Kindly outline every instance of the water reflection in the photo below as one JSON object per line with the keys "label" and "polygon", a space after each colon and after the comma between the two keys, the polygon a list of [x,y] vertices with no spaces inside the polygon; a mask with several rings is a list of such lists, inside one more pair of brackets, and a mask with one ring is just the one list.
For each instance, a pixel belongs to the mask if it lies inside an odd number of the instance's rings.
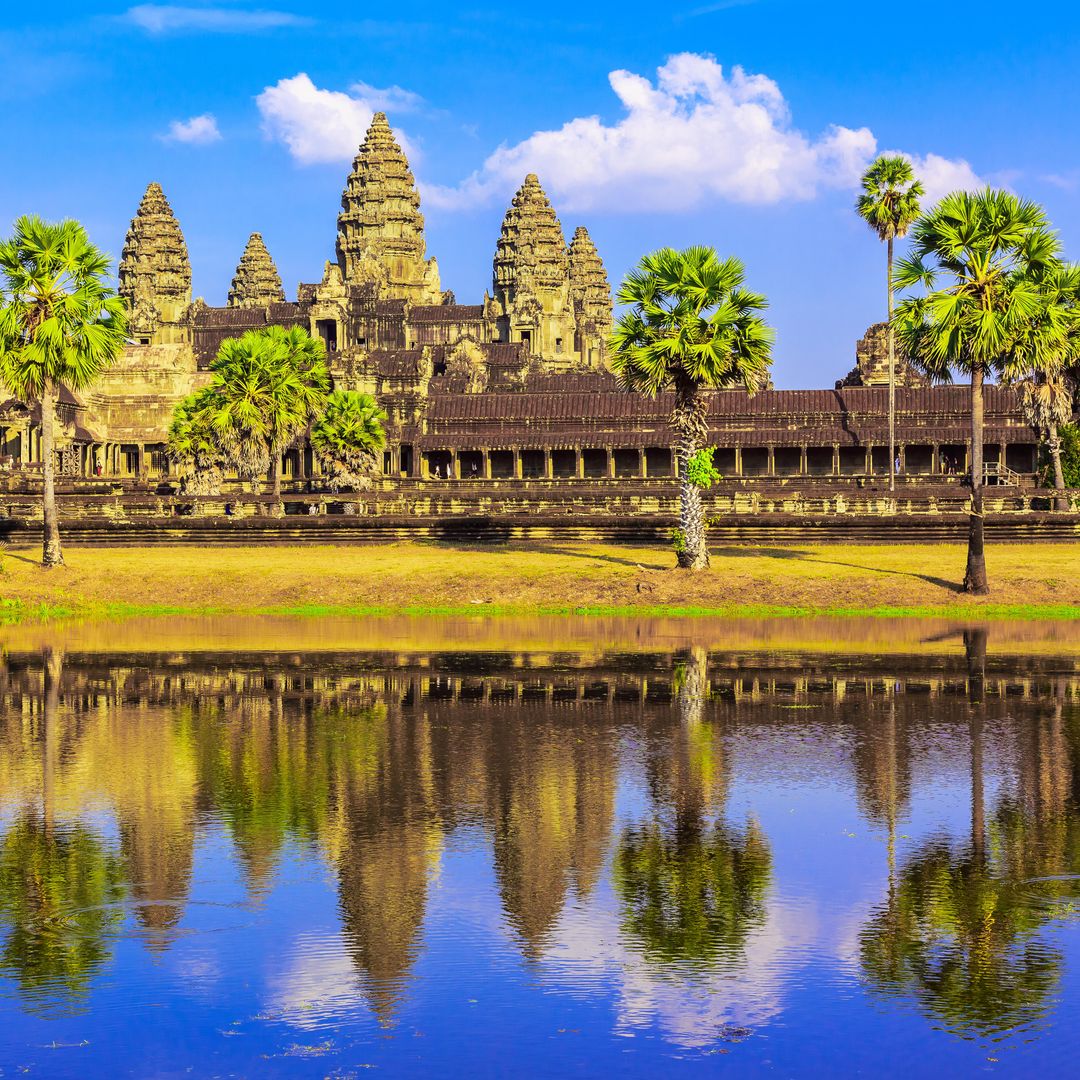
{"label": "water reflection", "polygon": [[[968,629],[951,638],[952,652],[813,659],[799,652],[727,653],[694,645],[661,651],[407,653],[161,652],[112,656],[58,648],[5,654],[0,669],[0,965],[28,1012],[89,1010],[105,971],[134,963],[119,943],[132,938],[149,957],[165,958],[199,930],[191,910],[207,900],[199,869],[222,837],[251,911],[269,911],[303,857],[320,859],[332,875],[341,941],[321,937],[316,945],[338,985],[339,1013],[364,1006],[385,1031],[423,999],[450,989],[422,969],[440,955],[439,919],[457,902],[466,913],[456,931],[514,955],[563,989],[622,984],[622,1023],[633,1023],[650,980],[668,984],[667,1011],[698,1010],[703,1020],[671,1019],[666,1036],[697,1048],[725,1040],[739,1017],[763,1024],[784,1011],[815,931],[808,904],[855,924],[854,975],[875,1001],[911,1005],[926,1022],[981,1041],[1048,1026],[1078,948],[1062,937],[1080,903],[1080,686],[1073,660],[989,657],[986,629]],[[791,868],[806,845],[837,843],[787,807],[796,799],[849,801],[871,836],[881,835],[877,895],[857,900],[826,877],[811,901]],[[964,823],[941,799],[962,790]],[[735,979],[751,999],[740,1013]],[[831,979],[846,969],[837,946]],[[488,879],[498,916],[484,906]]]}

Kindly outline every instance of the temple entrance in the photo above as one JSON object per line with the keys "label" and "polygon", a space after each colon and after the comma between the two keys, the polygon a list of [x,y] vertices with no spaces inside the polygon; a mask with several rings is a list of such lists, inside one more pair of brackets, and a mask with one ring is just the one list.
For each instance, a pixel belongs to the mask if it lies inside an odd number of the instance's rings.
{"label": "temple entrance", "polygon": [[484,471],[483,453],[479,451],[461,451],[459,457],[460,477],[466,479],[483,479]]}
{"label": "temple entrance", "polygon": [[839,454],[840,475],[857,475],[864,474],[866,470],[866,452],[864,447],[840,447]]}
{"label": "temple entrance", "polygon": [[807,449],[807,475],[828,476],[834,473],[834,456],[832,447],[812,447]]}
{"label": "temple entrance", "polygon": [[615,476],[622,478],[628,478],[640,476],[640,452],[635,450],[617,449],[614,452]]}
{"label": "temple entrance", "polygon": [[774,471],[777,476],[796,476],[800,474],[802,466],[802,457],[800,447],[781,447],[774,450]]}
{"label": "temple entrance", "polygon": [[742,451],[742,475],[748,477],[767,476],[769,471],[768,450],[764,447],[744,447]]}
{"label": "temple entrance", "polygon": [[327,352],[336,352],[338,345],[338,330],[336,320],[328,319],[316,320],[316,333],[323,342]]}
{"label": "temple entrance", "polygon": [[598,478],[607,475],[607,452],[602,449],[586,449],[581,451],[582,456],[583,476],[590,478]]}

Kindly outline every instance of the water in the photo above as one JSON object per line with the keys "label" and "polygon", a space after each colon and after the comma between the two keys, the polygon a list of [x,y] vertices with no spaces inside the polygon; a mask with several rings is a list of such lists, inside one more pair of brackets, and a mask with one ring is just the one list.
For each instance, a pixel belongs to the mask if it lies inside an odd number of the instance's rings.
{"label": "water", "polygon": [[188,620],[5,630],[0,665],[0,1076],[289,1076],[536,1076],[685,1075],[1059,1075],[1071,1072],[1080,1040],[1074,1022],[1080,989],[1080,628],[1023,624],[981,628],[910,622],[444,621]]}

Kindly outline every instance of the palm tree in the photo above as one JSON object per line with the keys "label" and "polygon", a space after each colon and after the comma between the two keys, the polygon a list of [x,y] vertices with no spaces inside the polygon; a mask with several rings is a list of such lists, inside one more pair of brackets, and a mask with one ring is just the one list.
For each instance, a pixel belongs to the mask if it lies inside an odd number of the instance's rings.
{"label": "palm tree", "polygon": [[242,477],[253,481],[272,469],[272,487],[275,504],[280,505],[280,455],[313,420],[324,404],[330,386],[323,343],[299,328],[271,327],[224,341],[212,366],[213,378],[208,388],[209,421],[219,445]]}
{"label": "palm tree", "polygon": [[167,452],[169,460],[180,469],[182,489],[185,493],[198,495],[219,494],[225,471],[230,467],[230,460],[216,433],[212,422],[216,398],[210,388],[205,388],[180,401],[175,408],[173,420],[168,433]]}
{"label": "palm tree", "polygon": [[919,200],[924,194],[923,186],[915,177],[910,163],[903,156],[882,156],[876,159],[862,178],[863,192],[856,201],[856,211],[887,245],[888,341],[889,385],[889,466],[890,491],[895,489],[895,339],[892,323],[894,310],[893,261],[895,239],[905,235],[920,213]]}
{"label": "palm tree", "polygon": [[1037,314],[1027,325],[1004,368],[1004,373],[1017,388],[1022,409],[1028,422],[1050,455],[1058,510],[1068,510],[1070,501],[1063,494],[1066,486],[1062,463],[1061,427],[1070,422],[1073,414],[1075,365],[1080,357],[1080,264],[1062,264],[1054,267],[1040,279],[1041,291]]}
{"label": "palm tree", "polygon": [[612,367],[627,389],[653,396],[662,391],[673,391],[675,399],[671,416],[680,481],[680,535],[678,566],[701,570],[709,565],[700,492],[689,474],[689,463],[704,442],[708,430],[706,389],[743,387],[750,394],[766,385],[774,333],[758,313],[768,305],[764,297],[743,288],[744,266],[737,258],[720,259],[712,248],[697,245],[680,252],[668,247],[644,257],[623,282],[616,301],[631,308],[618,318],[611,339]]}
{"label": "palm tree", "polygon": [[1008,192],[987,189],[979,193],[956,192],[947,196],[913,226],[913,255],[897,264],[895,279],[899,288],[924,287],[927,294],[902,301],[895,315],[897,334],[908,355],[936,380],[949,382],[954,369],[969,375],[971,388],[971,506],[965,591],[982,596],[989,593],[984,554],[983,501],[983,384],[987,377],[1003,371],[1024,328],[1038,312],[1040,287],[1037,280],[1058,261],[1058,243],[1041,208]]}
{"label": "palm tree", "polygon": [[369,483],[368,476],[377,464],[377,456],[386,443],[383,425],[388,417],[371,395],[349,391],[333,391],[327,399],[324,415],[312,426],[310,437],[311,445],[328,479],[328,485],[332,491],[361,488]]}
{"label": "palm tree", "polygon": [[40,403],[43,470],[43,566],[52,567],[63,564],[55,494],[55,432],[57,400],[62,387],[77,391],[92,385],[123,349],[126,327],[126,311],[124,303],[103,280],[110,269],[110,259],[91,243],[83,227],[72,219],[50,224],[33,215],[18,218],[12,238],[0,244],[0,378],[19,398]]}

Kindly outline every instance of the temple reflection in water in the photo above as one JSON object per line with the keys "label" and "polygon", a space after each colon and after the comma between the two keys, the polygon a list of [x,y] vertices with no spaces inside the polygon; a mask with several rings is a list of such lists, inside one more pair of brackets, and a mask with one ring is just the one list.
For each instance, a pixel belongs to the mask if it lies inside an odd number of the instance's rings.
{"label": "temple reflection in water", "polygon": [[[782,1009],[784,957],[811,931],[793,918],[784,868],[793,839],[757,812],[754,793],[768,789],[773,800],[810,789],[850,796],[857,815],[849,827],[875,837],[881,889],[851,909],[851,961],[860,984],[881,1002],[899,1001],[956,1035],[979,1040],[1037,1028],[1053,1013],[1067,958],[1052,932],[1080,903],[1080,679],[1074,662],[1050,658],[987,660],[986,631],[957,632],[950,651],[887,658],[708,652],[702,648],[647,653],[196,653],[103,656],[85,652],[8,653],[0,666],[0,968],[30,1013],[86,1010],[122,942],[137,941],[150,956],[165,956],[189,931],[189,907],[199,887],[199,853],[220,840],[242,881],[248,911],[264,909],[301,852],[330,868],[339,920],[338,992],[391,1028],[409,1001],[432,923],[451,900],[442,880],[450,855],[478,860],[478,881],[489,875],[495,904],[486,932],[555,984],[593,966],[619,980],[627,1024],[645,999],[675,1040],[700,1046],[725,1025],[764,1022]],[[671,981],[740,972],[754,1000],[686,1005]],[[963,827],[934,813],[939,791],[963,801]],[[824,842],[791,814],[798,845]]]}

